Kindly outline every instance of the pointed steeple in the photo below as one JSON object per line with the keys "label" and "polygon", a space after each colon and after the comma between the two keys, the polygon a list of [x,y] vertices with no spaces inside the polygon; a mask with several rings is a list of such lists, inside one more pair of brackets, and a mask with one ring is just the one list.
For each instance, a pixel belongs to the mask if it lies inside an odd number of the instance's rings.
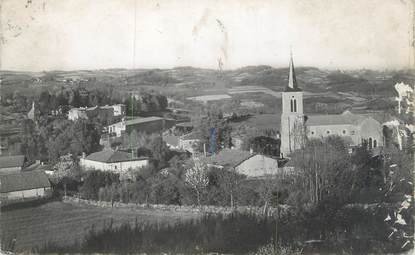
{"label": "pointed steeple", "polygon": [[290,52],[290,57],[289,72],[288,83],[286,87],[285,88],[285,92],[301,91],[301,90],[298,86],[296,79],[295,71],[294,66],[292,54],[292,52]]}

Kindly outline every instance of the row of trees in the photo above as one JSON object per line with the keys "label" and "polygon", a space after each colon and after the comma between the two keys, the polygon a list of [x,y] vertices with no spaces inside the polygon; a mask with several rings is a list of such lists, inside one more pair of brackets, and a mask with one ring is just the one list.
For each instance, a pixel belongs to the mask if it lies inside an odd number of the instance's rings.
{"label": "row of trees", "polygon": [[26,95],[17,91],[12,94],[8,94],[2,95],[1,103],[2,105],[11,107],[11,112],[28,112],[32,105],[32,102],[36,102],[36,106],[37,110],[40,115],[46,115],[50,114],[54,111],[59,111],[63,114],[67,113],[70,106],[75,107],[89,107],[99,105],[107,105],[119,103],[121,102],[121,95],[114,88],[110,86],[98,89],[94,89],[88,90],[80,86],[67,89],[62,88],[54,91],[44,89],[35,95]]}
{"label": "row of trees", "polygon": [[22,153],[31,161],[38,159],[49,162],[53,164],[57,162],[60,156],[70,153],[76,156],[82,154],[83,151],[88,154],[100,150],[99,142],[102,128],[99,124],[88,120],[81,120],[74,122],[64,119],[60,119],[42,118],[37,125],[32,120],[25,120],[23,123],[23,132],[21,137],[22,147]]}
{"label": "row of trees", "polygon": [[145,92],[146,91],[140,91],[139,95],[131,95],[130,97],[126,97],[123,102],[126,106],[127,115],[134,116],[149,112],[153,112],[162,111],[166,109],[168,105],[167,98],[161,94]]}

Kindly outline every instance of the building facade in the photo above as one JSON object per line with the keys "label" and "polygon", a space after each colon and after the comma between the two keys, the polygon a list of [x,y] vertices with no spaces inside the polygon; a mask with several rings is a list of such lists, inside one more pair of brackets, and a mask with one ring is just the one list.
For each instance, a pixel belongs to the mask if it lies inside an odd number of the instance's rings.
{"label": "building facade", "polygon": [[288,83],[285,89],[282,93],[282,103],[281,126],[280,128],[281,132],[281,153],[286,156],[295,150],[300,149],[303,144],[303,136],[304,138],[303,129],[304,124],[303,101],[303,92],[298,86],[296,79],[293,60],[292,55],[290,59],[289,72]]}
{"label": "building facade", "polygon": [[271,175],[275,175],[279,172],[278,159],[268,156],[258,154],[254,154],[249,157],[236,165],[234,167],[237,173],[242,174],[250,178],[256,178]]}
{"label": "building facade", "polygon": [[29,171],[23,172],[13,173],[5,175],[0,175],[0,198],[2,203],[5,203],[43,198],[50,196],[52,191],[51,189],[51,185],[47,176],[44,172],[40,171]]}
{"label": "building facade", "polygon": [[336,135],[342,137],[351,146],[356,146],[366,143],[369,149],[375,148],[384,145],[383,136],[383,129],[381,123],[369,116],[360,115],[354,114],[346,110],[344,113],[337,115],[309,115],[305,123],[307,132],[307,138],[323,138],[332,135]]}
{"label": "building facade", "polygon": [[137,157],[127,152],[109,149],[98,152],[93,153],[87,156],[88,157],[83,156],[80,160],[80,166],[87,170],[92,169],[104,171],[109,171],[117,173],[125,173],[128,169],[132,169],[144,167],[148,165],[149,161],[149,157]]}
{"label": "building facade", "polygon": [[288,155],[294,151],[299,149],[304,146],[306,139],[315,139],[324,138],[333,135],[341,136],[350,146],[358,146],[364,144],[370,149],[378,147],[384,144],[382,124],[371,117],[363,114],[354,114],[348,111],[341,114],[311,115],[305,115],[303,109],[303,92],[298,86],[296,79],[292,55],[290,61],[288,83],[282,95],[282,109],[280,131],[281,129],[281,152],[283,156]]}

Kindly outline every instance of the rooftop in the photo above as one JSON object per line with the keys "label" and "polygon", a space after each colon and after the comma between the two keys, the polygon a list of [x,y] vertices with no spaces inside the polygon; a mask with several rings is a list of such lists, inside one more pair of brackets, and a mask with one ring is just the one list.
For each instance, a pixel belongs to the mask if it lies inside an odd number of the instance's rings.
{"label": "rooftop", "polygon": [[27,172],[22,172],[4,175],[0,175],[0,192],[2,193],[25,190],[40,188],[50,187],[50,183],[47,176],[44,172],[40,171],[29,171]]}
{"label": "rooftop", "polygon": [[163,118],[155,116],[150,116],[152,117],[141,117],[129,120],[126,120],[125,123],[127,125],[132,125],[144,123],[149,122],[163,120]]}
{"label": "rooftop", "polygon": [[234,167],[238,165],[242,162],[251,157],[254,155],[247,151],[228,149],[223,149],[217,153],[207,158],[208,163],[210,164],[217,165],[225,167]]}
{"label": "rooftop", "polygon": [[132,161],[148,159],[148,157],[132,157],[131,153],[109,149],[97,152],[91,154],[86,157],[87,160],[102,162],[107,163],[112,163],[119,162]]}
{"label": "rooftop", "polygon": [[311,115],[307,116],[306,126],[310,126],[334,125],[357,125],[361,123],[363,121],[371,117],[367,116],[354,114],[348,111],[345,111],[345,112],[341,114],[319,115]]}
{"label": "rooftop", "polygon": [[23,155],[17,155],[13,156],[1,156],[0,159],[0,169],[3,168],[19,167],[23,167],[25,160],[25,156]]}

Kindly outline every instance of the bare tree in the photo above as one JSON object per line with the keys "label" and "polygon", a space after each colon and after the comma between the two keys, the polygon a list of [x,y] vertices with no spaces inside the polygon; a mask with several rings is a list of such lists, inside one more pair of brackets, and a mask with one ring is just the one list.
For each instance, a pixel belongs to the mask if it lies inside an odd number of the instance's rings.
{"label": "bare tree", "polygon": [[239,177],[234,168],[229,169],[221,171],[220,174],[220,184],[222,187],[227,196],[229,196],[230,200],[230,207],[234,207],[235,194],[237,193],[238,181]]}
{"label": "bare tree", "polygon": [[193,158],[192,163],[190,168],[186,170],[185,177],[186,183],[195,191],[197,199],[197,203],[200,207],[200,201],[201,195],[205,189],[206,189],[209,182],[208,175],[208,167],[206,163],[202,160],[199,158]]}

